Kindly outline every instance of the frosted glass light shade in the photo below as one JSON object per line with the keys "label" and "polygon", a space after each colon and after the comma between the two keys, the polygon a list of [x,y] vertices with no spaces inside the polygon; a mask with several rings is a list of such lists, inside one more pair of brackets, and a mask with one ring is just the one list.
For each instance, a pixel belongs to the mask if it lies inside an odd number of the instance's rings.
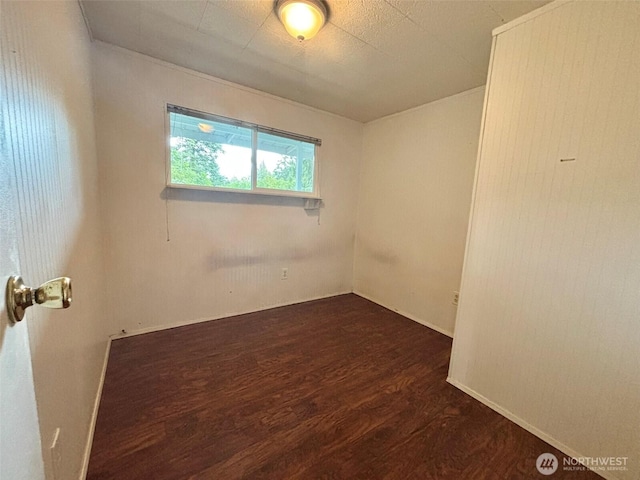
{"label": "frosted glass light shade", "polygon": [[309,39],[316,35],[325,23],[327,14],[326,9],[320,0],[278,0],[276,7],[278,16],[289,34],[300,41]]}

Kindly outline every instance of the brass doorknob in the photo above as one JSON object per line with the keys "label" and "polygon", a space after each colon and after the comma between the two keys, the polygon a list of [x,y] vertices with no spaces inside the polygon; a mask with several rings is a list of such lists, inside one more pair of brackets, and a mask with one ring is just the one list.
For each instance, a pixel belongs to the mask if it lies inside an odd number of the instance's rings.
{"label": "brass doorknob", "polygon": [[71,279],[67,277],[60,277],[46,282],[36,289],[26,286],[20,276],[13,276],[8,279],[6,289],[6,304],[9,318],[13,324],[20,321],[24,318],[26,309],[34,304],[34,303],[48,308],[68,308],[72,301],[72,296]]}

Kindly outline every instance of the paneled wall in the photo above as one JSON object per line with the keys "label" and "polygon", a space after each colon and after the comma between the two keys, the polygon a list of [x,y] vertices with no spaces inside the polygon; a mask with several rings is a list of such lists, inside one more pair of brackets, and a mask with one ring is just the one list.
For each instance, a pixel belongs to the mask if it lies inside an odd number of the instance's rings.
{"label": "paneled wall", "polygon": [[366,124],[364,132],[363,153],[354,276],[354,291],[448,335],[453,333],[456,310],[453,300],[454,291],[459,289],[480,126],[484,88],[478,88]]}
{"label": "paneled wall", "polygon": [[[112,333],[142,330],[219,317],[351,291],[358,180],[362,142],[362,124],[97,42],[93,49],[97,139],[99,156],[107,282]],[[241,194],[175,190],[165,188],[165,103],[174,104],[323,139],[318,155],[320,163],[320,190],[324,205],[319,211],[305,211],[302,200]],[[282,267],[288,269],[288,280],[280,280]]]}
{"label": "paneled wall", "polygon": [[[0,174],[16,193],[16,202],[2,208],[11,208],[16,222],[2,230],[3,241],[17,244],[18,270],[6,274],[21,274],[28,285],[36,286],[51,278],[68,275],[73,281],[73,302],[69,310],[50,310],[39,307],[30,307],[21,325],[7,327],[3,311],[0,335],[0,358],[4,362],[7,345],[2,342],[6,330],[28,329],[34,384],[46,477],[62,480],[79,478],[107,342],[102,285],[102,262],[97,193],[97,166],[91,81],[90,40],[77,2],[2,2],[2,119],[0,131],[4,170]],[[2,409],[2,473],[8,480],[21,478],[40,479],[43,472],[36,471],[37,462],[19,465],[15,472],[4,467],[16,466],[11,460],[24,458],[22,436],[29,434],[30,425],[23,421],[20,433],[5,444],[6,420],[11,411]],[[57,427],[60,431],[56,455],[49,451]],[[5,381],[18,381],[3,377],[0,389],[5,389]],[[1,368],[24,368],[5,364]],[[19,408],[27,409],[29,405],[18,404]],[[4,250],[0,255],[14,255]]]}
{"label": "paneled wall", "polygon": [[640,232],[640,6],[639,2],[558,2],[501,30],[495,38],[480,153],[449,380],[568,452],[583,456],[629,456],[628,471],[600,472],[611,478],[637,478],[640,474]]}

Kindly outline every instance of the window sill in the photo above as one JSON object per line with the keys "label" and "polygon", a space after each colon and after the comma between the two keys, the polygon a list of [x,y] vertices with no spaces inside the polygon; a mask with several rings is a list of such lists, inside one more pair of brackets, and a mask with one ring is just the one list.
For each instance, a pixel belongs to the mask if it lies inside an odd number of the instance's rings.
{"label": "window sill", "polygon": [[277,191],[279,190],[261,189],[248,190],[242,189],[236,189],[215,187],[183,184],[168,183],[166,187],[173,189],[187,190],[208,191],[232,194],[240,194],[255,195],[277,197],[285,197],[298,198],[320,202],[321,201],[321,197],[311,192]]}

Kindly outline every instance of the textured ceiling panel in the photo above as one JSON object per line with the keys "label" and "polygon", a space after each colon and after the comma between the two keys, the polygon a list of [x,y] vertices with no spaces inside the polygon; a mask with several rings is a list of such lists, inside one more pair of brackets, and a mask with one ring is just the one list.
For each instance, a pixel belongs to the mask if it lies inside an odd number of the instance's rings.
{"label": "textured ceiling panel", "polygon": [[[488,2],[478,1],[439,1],[435,2],[417,2],[408,13],[408,17],[425,30],[431,32],[444,44],[452,48],[473,65],[480,68],[480,72],[486,72],[491,46],[491,30],[497,26],[503,24],[501,17],[493,10]],[[457,27],[462,24],[466,26],[463,32]]]}
{"label": "textured ceiling panel", "polygon": [[242,12],[235,12],[229,9],[220,7],[213,3],[209,3],[206,8],[200,22],[196,27],[200,31],[214,38],[222,38],[235,45],[238,45],[244,48],[249,43],[260,27],[263,20],[259,22],[257,19],[250,19],[240,14]]}
{"label": "textured ceiling panel", "polygon": [[233,12],[257,25],[261,25],[268,16],[272,14],[274,1],[269,0],[217,0],[208,2]]}
{"label": "textured ceiling panel", "polygon": [[154,13],[159,16],[163,16],[172,21],[186,25],[195,29],[197,29],[206,7],[208,3],[207,0],[182,1],[180,2],[169,0],[155,0],[146,2],[143,9]]}
{"label": "textured ceiling panel", "polygon": [[336,6],[331,11],[331,23],[368,43],[375,45],[377,36],[391,31],[395,31],[405,15],[389,4],[383,1],[351,0],[343,0],[331,3]]}
{"label": "textured ceiling panel", "polygon": [[301,43],[287,35],[274,12],[272,0],[181,0],[145,1],[81,0],[93,38],[111,43],[173,63],[361,121],[368,121],[482,85],[485,80],[491,44],[491,30],[548,2],[544,1],[422,0],[328,0],[329,22],[314,39]]}

